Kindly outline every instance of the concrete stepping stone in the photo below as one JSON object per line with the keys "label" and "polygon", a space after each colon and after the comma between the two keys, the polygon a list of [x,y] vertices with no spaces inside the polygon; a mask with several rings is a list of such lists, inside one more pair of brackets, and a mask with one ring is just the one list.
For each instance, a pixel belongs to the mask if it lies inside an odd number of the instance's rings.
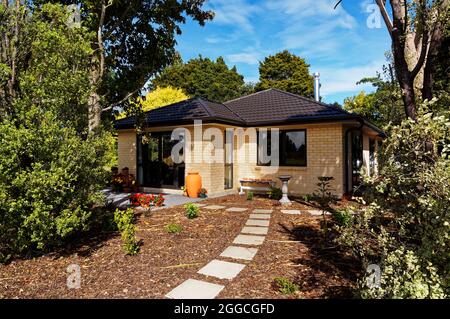
{"label": "concrete stepping stone", "polygon": [[282,210],[280,211],[284,214],[299,215],[301,214],[301,211],[299,210]]}
{"label": "concrete stepping stone", "polygon": [[220,255],[222,257],[227,257],[236,259],[251,260],[253,259],[258,250],[257,248],[251,248],[235,246],[230,246],[224,250]]}
{"label": "concrete stepping stone", "polygon": [[226,211],[231,212],[243,212],[247,210],[247,208],[232,207],[227,209],[226,210]]}
{"label": "concrete stepping stone", "polygon": [[251,212],[253,213],[262,214],[268,214],[272,213],[272,209],[255,209]]}
{"label": "concrete stepping stone", "polygon": [[270,214],[250,214],[250,219],[264,219],[269,220],[271,216]]}
{"label": "concrete stepping stone", "polygon": [[244,264],[235,263],[218,260],[213,260],[199,270],[198,273],[208,276],[212,276],[221,279],[228,279],[230,280],[237,276],[241,270],[245,268]]}
{"label": "concrete stepping stone", "polygon": [[270,223],[270,221],[268,220],[248,219],[245,225],[250,226],[257,226],[268,227]]}
{"label": "concrete stepping stone", "polygon": [[[306,211],[302,211],[310,214],[313,216],[322,216],[323,212],[320,210],[304,210]],[[324,213],[327,215],[330,215],[330,213],[328,212]]]}
{"label": "concrete stepping stone", "polygon": [[196,203],[194,202],[195,205],[199,207],[203,207],[208,205],[209,204],[200,203]]}
{"label": "concrete stepping stone", "polygon": [[166,295],[167,298],[176,299],[214,299],[225,287],[225,286],[198,280],[189,279],[184,282],[175,288]]}
{"label": "concrete stepping stone", "polygon": [[266,235],[268,232],[268,227],[257,227],[247,226],[249,227],[244,227],[241,232],[244,233],[251,234],[262,235]]}
{"label": "concrete stepping stone", "polygon": [[205,206],[204,209],[213,210],[217,210],[225,208],[225,206],[217,205],[208,205],[210,206]]}
{"label": "concrete stepping stone", "polygon": [[251,245],[260,245],[264,242],[265,236],[245,235],[240,234],[235,238],[233,242],[234,244]]}

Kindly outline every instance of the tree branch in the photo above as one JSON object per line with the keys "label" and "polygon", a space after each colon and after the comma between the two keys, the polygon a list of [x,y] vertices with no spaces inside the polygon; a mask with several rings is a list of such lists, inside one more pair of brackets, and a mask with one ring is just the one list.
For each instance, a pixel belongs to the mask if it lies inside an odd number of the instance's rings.
{"label": "tree branch", "polygon": [[109,106],[102,109],[102,112],[106,112],[112,110],[113,108],[118,106],[126,101],[131,97],[142,89],[142,87],[140,87],[130,92],[123,98],[119,101],[114,103]]}
{"label": "tree branch", "polygon": [[392,38],[392,33],[393,27],[392,22],[387,12],[385,5],[385,0],[376,0],[376,2],[379,8],[389,33],[391,36]]}

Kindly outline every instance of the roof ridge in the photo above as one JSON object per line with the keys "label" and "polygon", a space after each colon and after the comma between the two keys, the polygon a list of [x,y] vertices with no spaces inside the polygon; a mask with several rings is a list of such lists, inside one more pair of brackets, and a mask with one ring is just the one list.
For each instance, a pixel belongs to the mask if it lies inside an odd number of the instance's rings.
{"label": "roof ridge", "polygon": [[335,109],[337,109],[347,114],[352,114],[340,107],[318,101],[314,100],[316,99],[309,98],[293,93],[281,90],[276,88],[271,88],[274,90],[278,92],[283,93],[287,95],[291,95],[292,96],[303,100],[307,100],[309,102],[315,103],[323,106],[328,107]]}
{"label": "roof ridge", "polygon": [[246,95],[230,100],[223,102],[224,105],[228,103],[232,102],[245,98],[262,93],[273,89],[271,88],[267,89],[264,90],[260,91],[259,91]]}
{"label": "roof ridge", "polygon": [[158,107],[152,109],[144,112],[144,114],[146,114],[156,110],[158,110],[174,105],[186,102],[192,100],[194,100],[198,97],[192,97],[190,98],[173,103]]}
{"label": "roof ridge", "polygon": [[196,97],[195,100],[197,100],[199,103],[204,109],[210,117],[212,117],[216,114],[213,115],[213,114],[209,108],[209,107],[206,106],[203,102],[203,98],[201,97]]}

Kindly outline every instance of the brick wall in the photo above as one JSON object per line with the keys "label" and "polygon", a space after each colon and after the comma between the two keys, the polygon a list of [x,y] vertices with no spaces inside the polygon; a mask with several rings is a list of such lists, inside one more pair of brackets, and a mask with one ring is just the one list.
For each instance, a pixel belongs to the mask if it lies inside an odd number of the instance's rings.
{"label": "brick wall", "polygon": [[124,167],[129,167],[130,173],[136,176],[136,134],[134,130],[123,130],[118,132],[118,159],[119,171]]}

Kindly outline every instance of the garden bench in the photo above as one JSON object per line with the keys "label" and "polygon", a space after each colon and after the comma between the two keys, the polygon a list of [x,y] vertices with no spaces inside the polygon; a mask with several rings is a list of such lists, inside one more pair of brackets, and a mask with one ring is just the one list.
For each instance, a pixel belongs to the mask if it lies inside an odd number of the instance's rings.
{"label": "garden bench", "polygon": [[[257,192],[267,192],[271,189],[270,188],[275,186],[275,182],[273,180],[269,179],[262,179],[246,178],[242,178],[244,179],[240,179],[240,185],[241,183],[239,195],[241,195],[245,194],[244,190],[247,190]],[[247,185],[247,186],[244,184],[257,184],[258,186],[253,186]]]}

